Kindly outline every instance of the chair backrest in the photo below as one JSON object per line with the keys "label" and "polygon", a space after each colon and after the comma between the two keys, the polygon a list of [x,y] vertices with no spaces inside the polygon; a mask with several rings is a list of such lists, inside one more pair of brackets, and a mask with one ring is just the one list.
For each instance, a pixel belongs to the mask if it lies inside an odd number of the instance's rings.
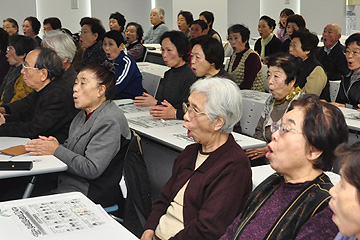
{"label": "chair backrest", "polygon": [[331,102],[335,102],[336,101],[336,97],[337,97],[341,82],[341,80],[331,80],[329,81],[330,87],[329,85],[330,96]]}
{"label": "chair backrest", "polygon": [[158,87],[161,77],[160,77],[157,75],[147,72],[143,71],[142,73],[143,79],[142,83],[143,87],[150,95],[155,96],[157,91]]}

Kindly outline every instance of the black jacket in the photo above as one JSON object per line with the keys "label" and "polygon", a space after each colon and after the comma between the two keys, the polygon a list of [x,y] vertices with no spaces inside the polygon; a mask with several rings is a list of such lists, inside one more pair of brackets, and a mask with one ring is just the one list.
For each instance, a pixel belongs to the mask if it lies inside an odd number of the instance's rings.
{"label": "black jacket", "polygon": [[[357,108],[357,104],[359,104],[360,98],[360,73],[355,73],[352,71],[342,79],[338,93],[336,100],[336,102],[344,104],[350,104],[354,106],[354,108]],[[357,79],[350,86],[350,79],[353,74],[358,74]]]}
{"label": "black jacket", "polygon": [[[280,40],[274,35],[271,41],[266,45],[265,50],[265,56],[269,56],[275,53],[280,52],[282,43],[281,40]],[[259,38],[256,42],[254,48],[255,51],[260,55],[261,55],[261,38]]]}

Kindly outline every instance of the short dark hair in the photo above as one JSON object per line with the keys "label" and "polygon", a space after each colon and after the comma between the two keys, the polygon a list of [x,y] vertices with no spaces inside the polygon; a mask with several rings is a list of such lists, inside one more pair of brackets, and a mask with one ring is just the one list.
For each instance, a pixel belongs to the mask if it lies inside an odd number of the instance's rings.
{"label": "short dark hair", "polygon": [[89,25],[92,33],[97,33],[98,35],[98,37],[96,41],[103,40],[105,32],[105,29],[100,20],[96,18],[86,17],[85,17],[81,19],[80,23],[81,27],[84,25]]}
{"label": "short dark hair", "polygon": [[35,17],[31,16],[28,17],[23,20],[25,21],[29,21],[32,27],[33,31],[35,35],[39,34],[39,32],[41,25],[40,21]]}
{"label": "short dark hair", "polygon": [[306,23],[304,19],[301,15],[297,14],[292,14],[294,15],[290,15],[287,19],[287,25],[290,22],[292,22],[296,24],[299,28],[300,29],[305,29],[306,27]]}
{"label": "short dark hair", "polygon": [[204,11],[200,13],[199,16],[203,16],[207,21],[207,22],[211,24],[209,24],[209,29],[212,29],[214,21],[214,16],[212,12],[208,11]]}
{"label": "short dark hair", "polygon": [[344,177],[346,180],[348,182],[355,187],[356,187],[358,200],[360,200],[360,173],[359,168],[360,170],[360,142],[357,142],[351,145],[352,146],[345,144],[345,143],[338,146],[335,151],[335,155],[339,158],[340,158],[342,174],[341,177]]}
{"label": "short dark hair", "polygon": [[8,18],[2,21],[4,22],[2,23],[6,22],[6,21],[11,23],[13,27],[16,27],[17,29],[17,34],[19,30],[19,28],[18,24],[16,20],[12,18]]}
{"label": "short dark hair", "polygon": [[138,41],[141,41],[143,37],[144,32],[142,26],[139,24],[135,22],[129,22],[126,27],[127,30],[128,26],[135,26],[137,30],[137,32],[136,32],[138,37],[138,39],[137,37]]}
{"label": "short dark hair", "polygon": [[125,19],[124,15],[120,14],[122,13],[116,12],[114,13],[112,13],[109,18],[109,20],[112,18],[117,20],[117,21],[119,25],[120,27],[121,25],[121,33],[124,29],[124,27],[126,23],[126,19]]}
{"label": "short dark hair", "polygon": [[263,16],[259,19],[259,21],[263,20],[267,22],[268,26],[274,30],[276,26],[276,21],[270,17],[265,15]]}
{"label": "short dark hair", "polygon": [[194,21],[192,13],[188,11],[184,11],[182,10],[178,13],[177,17],[179,17],[179,15],[182,15],[185,19],[188,26],[191,26],[192,22]]}
{"label": "short dark hair", "polygon": [[124,39],[121,32],[115,30],[111,30],[111,31],[106,32],[104,36],[104,38],[106,37],[114,40],[116,43],[118,47],[122,44],[124,43]]}
{"label": "short dark hair", "polygon": [[360,45],[360,33],[355,33],[351,35],[346,39],[345,44],[346,49],[351,43],[356,42],[359,47]]}
{"label": "short dark hair", "polygon": [[160,38],[160,44],[162,44],[162,42],[165,38],[169,38],[170,40],[175,46],[178,52],[180,58],[181,56],[184,61],[188,61],[189,59],[190,44],[188,39],[184,33],[180,31],[176,31],[175,30],[171,31],[168,31],[163,34]]}
{"label": "short dark hair", "polygon": [[53,49],[40,47],[35,50],[36,51],[40,51],[35,64],[34,67],[41,69],[46,69],[48,72],[48,78],[52,81],[58,79],[61,75],[63,70],[62,67],[62,61]]}
{"label": "short dark hair", "polygon": [[245,26],[241,24],[235,24],[228,28],[228,36],[232,33],[240,33],[242,40],[243,44],[246,41],[248,41],[246,45],[246,47],[249,47],[250,30]]}
{"label": "short dark hair", "polygon": [[0,51],[4,53],[6,53],[7,48],[9,39],[9,34],[2,28],[0,28]]}
{"label": "short dark hair", "polygon": [[205,35],[197,38],[193,39],[192,43],[192,47],[198,44],[201,46],[203,53],[204,51],[205,58],[210,64],[214,63],[216,69],[221,69],[223,68],[224,54],[224,50],[222,45],[218,40],[207,35]]}
{"label": "short dark hair", "polygon": [[43,25],[50,24],[52,29],[54,30],[59,29],[63,28],[62,27],[62,25],[60,19],[56,17],[50,17],[45,19],[44,18]]}
{"label": "short dark hair", "polygon": [[201,27],[202,31],[206,30],[208,27],[208,26],[205,21],[198,19],[194,21],[193,21],[191,25],[197,24]]}
{"label": "short dark hair", "polygon": [[13,35],[9,37],[9,45],[14,47],[13,48],[15,49],[16,53],[17,56],[26,55],[31,51],[37,47],[38,47],[38,45],[37,41],[33,38],[28,36],[20,35]]}
{"label": "short dark hair", "polygon": [[303,51],[310,51],[308,55],[308,57],[312,58],[316,58],[315,57],[317,50],[317,46],[319,42],[319,40],[316,34],[312,33],[305,29],[305,30],[294,31],[292,35],[292,39],[297,38],[299,38],[302,46],[301,47]]}
{"label": "short dark hair", "polygon": [[272,55],[271,55],[268,60],[267,65],[268,67],[275,66],[281,68],[285,73],[287,77],[288,78],[284,81],[287,85],[293,80],[295,80],[295,85],[293,86],[297,86],[297,81],[302,71],[301,62],[302,62],[301,58],[293,56],[292,54],[286,53],[277,53]]}
{"label": "short dark hair", "polygon": [[105,85],[106,89],[105,92],[105,96],[107,100],[112,98],[115,94],[115,75],[113,71],[111,70],[107,64],[103,65],[95,64],[89,64],[81,69],[80,72],[85,71],[89,71],[93,73],[98,81],[99,85]]}
{"label": "short dark hair", "polygon": [[[282,14],[283,16],[283,14],[288,17],[291,15],[295,14],[293,10],[288,8],[284,8],[280,13],[280,18]],[[280,28],[284,28],[281,23],[279,20],[279,26]]]}
{"label": "short dark hair", "polygon": [[312,146],[322,152],[318,159],[313,164],[314,168],[323,170],[324,171],[330,171],[336,158],[334,152],[337,146],[342,143],[346,143],[348,139],[348,128],[343,114],[340,109],[329,103],[320,101],[319,97],[313,94],[303,94],[298,100],[294,100],[290,106],[288,112],[296,108],[301,109],[304,113],[303,127],[302,131],[310,146]]}

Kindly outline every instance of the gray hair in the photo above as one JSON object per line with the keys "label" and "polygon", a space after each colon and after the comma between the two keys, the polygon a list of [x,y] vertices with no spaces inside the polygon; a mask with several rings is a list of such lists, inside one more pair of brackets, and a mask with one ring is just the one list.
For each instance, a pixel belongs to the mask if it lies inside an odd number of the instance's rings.
{"label": "gray hair", "polygon": [[190,90],[190,94],[194,92],[200,93],[204,94],[207,99],[207,103],[205,104],[204,109],[207,114],[212,121],[218,117],[222,117],[226,120],[219,132],[228,133],[232,131],[235,124],[240,121],[242,115],[243,109],[242,99],[240,90],[238,86],[232,81],[224,78],[212,77],[198,80],[191,86]]}
{"label": "gray hair", "polygon": [[159,17],[160,19],[160,17],[164,17],[165,13],[164,9],[160,7],[156,7],[151,10],[152,11],[153,11],[157,13]]}
{"label": "gray hair", "polygon": [[76,52],[76,48],[75,44],[73,40],[69,35],[65,33],[60,30],[53,30],[44,34],[42,41],[42,46],[47,46],[55,51],[62,61],[68,57],[68,61],[70,64],[73,60]]}

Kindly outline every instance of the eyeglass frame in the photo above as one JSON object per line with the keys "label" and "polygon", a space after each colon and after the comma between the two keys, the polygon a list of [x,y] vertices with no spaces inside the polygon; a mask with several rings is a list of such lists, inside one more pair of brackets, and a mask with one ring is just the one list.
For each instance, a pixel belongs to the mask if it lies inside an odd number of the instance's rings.
{"label": "eyeglass frame", "polygon": [[344,55],[346,55],[350,56],[350,54],[351,54],[356,57],[357,56],[359,56],[360,54],[360,50],[358,49],[354,51],[349,49],[345,49],[344,51]]}
{"label": "eyeglass frame", "polygon": [[194,118],[198,115],[209,115],[205,112],[198,112],[198,111],[193,108],[195,107],[190,107],[189,103],[183,102],[182,105],[182,107],[185,115],[188,111],[188,114],[190,118]]}
{"label": "eyeglass frame", "polygon": [[[270,125],[270,129],[271,133],[273,133],[277,131],[279,131],[279,135],[282,136],[286,133],[290,131],[292,131],[296,133],[301,133],[302,135],[302,132],[296,129],[288,127],[286,123],[282,122],[279,124],[276,122],[272,122],[271,127]],[[285,128],[283,131],[282,127],[285,126]]]}
{"label": "eyeglass frame", "polygon": [[38,71],[39,70],[41,69],[35,67],[25,66],[25,63],[22,63],[22,68],[25,70],[33,69]]}

